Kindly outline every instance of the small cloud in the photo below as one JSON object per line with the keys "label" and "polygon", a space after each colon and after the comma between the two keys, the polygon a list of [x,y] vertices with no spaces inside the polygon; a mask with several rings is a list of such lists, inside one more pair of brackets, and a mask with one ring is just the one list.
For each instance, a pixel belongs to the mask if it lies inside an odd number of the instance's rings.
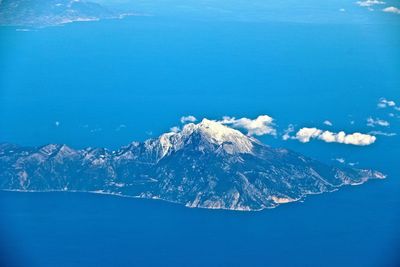
{"label": "small cloud", "polygon": [[101,132],[102,130],[102,128],[93,128],[95,129],[91,129],[90,132],[93,133]]}
{"label": "small cloud", "polygon": [[323,131],[314,127],[315,128],[303,128],[299,130],[296,134],[295,139],[299,140],[300,142],[305,143],[309,142],[311,139],[319,137],[322,133]]}
{"label": "small cloud", "polygon": [[381,10],[384,12],[398,14],[400,14],[400,9],[396,7],[390,6],[392,7],[388,7]]}
{"label": "small cloud", "polygon": [[88,130],[86,131],[89,131],[91,133],[97,133],[103,131],[103,129],[99,127],[93,128],[93,126],[88,125],[90,124],[86,124],[81,126],[86,129]]}
{"label": "small cloud", "polygon": [[59,121],[55,121],[54,124],[56,127],[59,127],[61,123]]}
{"label": "small cloud", "polygon": [[395,136],[398,134],[396,133],[390,133],[379,131],[371,131],[367,134],[378,135],[389,137]]}
{"label": "small cloud", "polygon": [[261,115],[254,119],[244,118],[236,119],[235,117],[231,117],[225,116],[222,121],[218,121],[223,124],[229,125],[234,128],[245,129],[250,137],[254,135],[260,136],[265,135],[271,135],[276,136],[276,129],[274,128],[275,124],[273,123],[274,119],[267,115]]}
{"label": "small cloud", "polygon": [[114,130],[119,131],[127,127],[125,124],[121,124]]}
{"label": "small cloud", "polygon": [[370,116],[367,120],[367,126],[372,127],[379,126],[386,127],[390,126],[390,123],[388,121],[377,118],[375,119],[371,117]]}
{"label": "small cloud", "polygon": [[180,119],[181,123],[184,124],[189,122],[193,122],[197,121],[197,118],[191,115],[187,116],[182,116]]}
{"label": "small cloud", "polygon": [[153,135],[153,132],[151,131],[146,131],[146,133],[145,131],[146,135],[151,136]]}
{"label": "small cloud", "polygon": [[284,135],[283,133],[282,138],[284,141],[294,138],[290,135],[293,131],[294,133],[294,126],[291,124],[289,124],[287,129],[285,130],[284,131]]}
{"label": "small cloud", "polygon": [[180,131],[180,128],[176,126],[175,126],[171,128],[170,127],[170,131],[176,133]]}
{"label": "small cloud", "polygon": [[385,4],[385,2],[377,0],[367,0],[363,1],[357,1],[356,4],[360,5],[358,6],[366,7],[370,7],[376,5],[380,5]]}
{"label": "small cloud", "polygon": [[341,164],[346,164],[352,167],[356,166],[359,163],[357,162],[347,162],[347,160],[341,157],[339,158],[337,158],[331,159],[338,162]]}
{"label": "small cloud", "polygon": [[347,161],[343,158],[335,158],[337,159],[333,159],[342,164],[343,164]]}
{"label": "small cloud", "polygon": [[328,120],[326,120],[322,123],[328,126],[333,126],[332,122]]}
{"label": "small cloud", "polygon": [[392,100],[388,100],[385,98],[380,98],[378,103],[377,106],[379,108],[396,107],[396,103]]}
{"label": "small cloud", "polygon": [[351,123],[349,124],[354,125],[355,123],[355,121],[353,120],[349,122]]}
{"label": "small cloud", "polygon": [[339,11],[342,12],[346,12],[346,9],[342,8],[340,8]]}
{"label": "small cloud", "polygon": [[323,141],[329,143],[334,143],[349,144],[359,146],[364,146],[372,144],[376,141],[376,137],[368,134],[364,134],[356,132],[357,133],[347,134],[343,131],[338,132],[340,133],[335,133],[328,131],[324,131],[320,129],[314,128],[306,128],[306,127],[299,130],[296,134],[296,136],[292,139],[296,139],[303,143],[308,143],[311,139],[315,139]]}

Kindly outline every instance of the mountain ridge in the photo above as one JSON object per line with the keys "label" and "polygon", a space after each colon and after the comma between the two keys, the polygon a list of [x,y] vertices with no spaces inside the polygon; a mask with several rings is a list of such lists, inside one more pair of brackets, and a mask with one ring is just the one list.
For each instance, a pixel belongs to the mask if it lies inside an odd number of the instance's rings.
{"label": "mountain ridge", "polygon": [[51,144],[35,148],[26,148],[8,144],[0,144],[0,189],[24,191],[68,191],[93,192],[143,198],[158,199],[181,204],[190,207],[237,210],[260,210],[303,199],[308,195],[334,191],[343,186],[361,184],[371,179],[382,179],[386,176],[376,171],[351,168],[330,166],[286,149],[270,147],[251,137],[247,136],[236,130],[214,121],[205,119],[198,124],[190,123],[185,125],[182,130],[163,134],[159,137],[141,142],[135,142],[113,151],[102,148],[73,149],[65,145]]}

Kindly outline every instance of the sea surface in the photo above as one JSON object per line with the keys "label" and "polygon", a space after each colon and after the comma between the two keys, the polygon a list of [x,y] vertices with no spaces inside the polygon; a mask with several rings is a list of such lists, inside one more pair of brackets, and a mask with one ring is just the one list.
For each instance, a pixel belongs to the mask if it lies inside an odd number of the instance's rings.
{"label": "sea surface", "polygon": [[34,193],[0,192],[0,236],[1,266],[353,266],[374,267],[381,266],[394,267],[399,266],[400,233],[399,190],[392,181],[372,181],[362,186],[345,188],[338,192],[312,196],[302,203],[294,203],[259,212],[240,212],[186,208],[181,206],[160,201],[81,193]]}
{"label": "sea surface", "polygon": [[[376,109],[377,102],[382,96],[400,102],[400,20],[393,14],[370,12],[352,4],[343,13],[332,3],[325,6],[319,15],[309,16],[321,9],[291,10],[288,4],[285,16],[275,10],[268,13],[256,13],[257,8],[224,12],[224,17],[214,9],[205,15],[201,12],[166,12],[167,6],[162,6],[152,15],[130,17],[125,19],[71,24],[57,27],[21,29],[17,27],[0,27],[0,141],[29,146],[37,146],[49,143],[64,143],[76,148],[91,146],[114,149],[122,145],[155,137],[180,123],[179,118],[184,115],[217,119],[225,115],[254,118],[262,113],[272,116],[280,133],[291,123],[298,127],[317,127],[333,131],[366,132],[373,130],[400,133],[400,118],[388,116],[389,110]],[[259,212],[238,212],[215,210],[191,209],[165,202],[80,193],[34,193],[0,192],[0,266],[290,266],[335,266],[390,267],[400,266],[400,172],[399,165],[400,139],[398,135],[393,137],[379,136],[376,144],[366,147],[355,147],[318,141],[302,144],[294,140],[285,141],[269,136],[260,138],[265,144],[289,148],[330,164],[340,164],[333,159],[343,158],[359,167],[378,170],[388,175],[388,179],[344,188],[337,192],[311,196],[303,202],[282,205],[278,208]],[[390,121],[390,127],[375,129],[365,126],[369,115]],[[155,8],[139,1],[137,7],[151,14]],[[332,128],[322,124],[327,119],[333,122]]]}
{"label": "sea surface", "polygon": [[[140,141],[157,136],[175,126],[180,126],[179,118],[184,115],[193,115],[199,118],[219,119],[223,116],[247,117],[254,118],[262,113],[273,117],[282,132],[290,122],[298,127],[309,126],[323,127],[322,122],[328,118],[335,124],[331,130],[368,131],[365,120],[369,116],[378,116],[386,120],[388,111],[377,110],[376,105],[380,96],[395,100],[400,98],[400,44],[400,21],[388,23],[303,23],[272,21],[227,21],[164,17],[139,16],[118,20],[67,24],[63,26],[17,31],[15,27],[0,27],[0,130],[0,141],[27,145],[41,145],[47,143],[65,143],[76,148],[90,146],[115,148],[133,141]],[[268,137],[264,140],[276,144],[275,138]]]}

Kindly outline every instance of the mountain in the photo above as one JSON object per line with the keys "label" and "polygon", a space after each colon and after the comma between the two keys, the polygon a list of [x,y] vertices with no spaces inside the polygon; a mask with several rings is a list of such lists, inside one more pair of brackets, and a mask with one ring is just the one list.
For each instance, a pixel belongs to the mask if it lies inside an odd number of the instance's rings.
{"label": "mountain", "polygon": [[370,179],[382,179],[386,176],[376,171],[329,166],[286,149],[269,147],[257,140],[247,136],[238,131],[211,120],[205,119],[197,124],[189,123],[179,132],[166,133],[155,139],[151,139],[142,143],[134,142],[115,151],[99,148],[91,148],[76,150],[64,145],[52,144],[36,148],[27,148],[4,143],[0,147],[0,189],[5,190],[34,191],[74,191],[93,192],[163,200],[182,204],[191,207],[237,210],[259,210],[302,199],[307,195],[333,191],[343,186],[363,183]]}
{"label": "mountain", "polygon": [[117,12],[96,3],[83,0],[0,0],[0,25],[25,26],[47,26],[63,24],[78,21],[90,21],[103,19],[120,18],[130,14]]}

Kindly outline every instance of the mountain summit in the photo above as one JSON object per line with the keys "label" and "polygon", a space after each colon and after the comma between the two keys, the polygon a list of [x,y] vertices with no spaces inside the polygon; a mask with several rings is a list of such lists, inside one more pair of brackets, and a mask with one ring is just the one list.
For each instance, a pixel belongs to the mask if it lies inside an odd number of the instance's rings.
{"label": "mountain summit", "polygon": [[189,145],[193,144],[200,150],[212,150],[216,148],[220,148],[230,154],[245,153],[251,153],[253,146],[253,142],[255,141],[244,135],[239,131],[225,126],[217,122],[206,119],[204,119],[198,124],[191,123],[184,126],[182,131],[163,134],[159,139],[160,144],[166,149],[165,153],[170,150],[173,151],[177,151]]}
{"label": "mountain summit", "polygon": [[247,136],[238,131],[211,120],[205,119],[197,124],[189,123],[181,131],[165,133],[158,138],[148,140],[142,143],[134,142],[115,151],[97,148],[91,148],[76,150],[64,145],[56,145],[52,144],[36,148],[27,148],[6,144],[0,145],[0,189],[24,191],[68,191],[93,192],[143,198],[160,199],[185,205],[191,207],[238,210],[259,210],[302,199],[307,195],[333,191],[343,186],[363,183],[370,179],[381,179],[386,177],[379,172],[345,167],[333,167],[285,149],[268,147],[255,139]]}

